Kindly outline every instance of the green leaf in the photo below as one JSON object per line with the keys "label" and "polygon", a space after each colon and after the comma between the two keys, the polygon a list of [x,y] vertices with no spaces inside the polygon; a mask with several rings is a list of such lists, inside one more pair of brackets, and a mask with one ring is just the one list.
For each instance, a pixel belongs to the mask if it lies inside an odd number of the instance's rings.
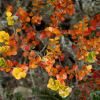
{"label": "green leaf", "polygon": [[0,67],[6,67],[6,63],[4,58],[0,58]]}
{"label": "green leaf", "polygon": [[93,51],[89,53],[86,59],[88,61],[86,62],[92,63],[96,62],[95,61],[94,57],[96,56],[95,53],[95,51],[94,53]]}
{"label": "green leaf", "polygon": [[91,99],[94,100],[100,100],[100,91],[93,91],[95,92],[91,92],[90,95]]}

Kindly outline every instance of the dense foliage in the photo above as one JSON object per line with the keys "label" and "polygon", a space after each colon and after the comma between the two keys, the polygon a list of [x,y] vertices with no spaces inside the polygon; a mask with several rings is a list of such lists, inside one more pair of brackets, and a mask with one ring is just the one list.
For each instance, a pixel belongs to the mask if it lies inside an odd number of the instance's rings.
{"label": "dense foliage", "polygon": [[[0,66],[1,76],[3,77],[6,75],[11,78],[12,81],[21,81],[29,80],[32,84],[27,87],[32,87],[33,91],[31,98],[38,97],[36,100],[40,100],[44,97],[46,98],[42,100],[68,100],[66,99],[75,100],[86,100],[96,98],[97,94],[97,99],[95,100],[100,100],[100,13],[96,13],[91,15],[86,13],[79,6],[78,1],[74,0],[8,0],[10,1],[5,0],[5,2],[2,1],[2,5],[7,5],[1,8],[0,15]],[[18,100],[22,100],[20,98],[20,94],[17,94],[19,98]],[[42,87],[44,85],[42,89],[36,89]],[[43,90],[47,91],[49,92],[43,92]],[[2,93],[1,92],[1,97],[3,98]],[[43,83],[42,85],[42,81],[46,81]],[[38,87],[36,85],[39,83]],[[9,100],[14,100],[14,98]],[[2,83],[1,86],[2,88]]]}

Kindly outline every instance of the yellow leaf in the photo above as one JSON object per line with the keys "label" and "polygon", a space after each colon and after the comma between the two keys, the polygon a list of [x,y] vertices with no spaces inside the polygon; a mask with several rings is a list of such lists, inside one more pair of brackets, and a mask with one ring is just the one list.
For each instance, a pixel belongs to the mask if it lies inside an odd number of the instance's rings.
{"label": "yellow leaf", "polygon": [[22,78],[25,78],[26,76],[26,72],[22,70],[24,69],[20,68],[16,67],[18,68],[14,68],[12,72],[12,75],[18,80]]}
{"label": "yellow leaf", "polygon": [[66,98],[71,92],[72,90],[73,89],[67,86],[63,86],[62,84],[62,86],[59,90],[59,94],[62,98]]}
{"label": "yellow leaf", "polygon": [[49,88],[52,90],[56,91],[60,88],[59,87],[60,82],[57,80],[56,81],[52,78],[50,78],[47,86]]}
{"label": "yellow leaf", "polygon": [[6,15],[8,17],[12,16],[12,14],[9,10],[8,12],[7,10]]}

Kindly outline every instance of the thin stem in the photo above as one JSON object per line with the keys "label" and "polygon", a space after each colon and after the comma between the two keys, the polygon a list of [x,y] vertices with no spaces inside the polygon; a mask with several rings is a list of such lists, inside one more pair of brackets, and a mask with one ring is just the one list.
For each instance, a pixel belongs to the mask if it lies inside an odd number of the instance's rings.
{"label": "thin stem", "polygon": [[41,53],[46,49],[47,45],[48,44],[44,45],[44,46],[40,52]]}
{"label": "thin stem", "polygon": [[0,83],[0,95],[2,99],[3,100],[4,100],[4,96],[3,89]]}
{"label": "thin stem", "polygon": [[29,71],[29,72],[32,83],[32,87],[35,88],[35,84],[32,74],[32,70]]}

